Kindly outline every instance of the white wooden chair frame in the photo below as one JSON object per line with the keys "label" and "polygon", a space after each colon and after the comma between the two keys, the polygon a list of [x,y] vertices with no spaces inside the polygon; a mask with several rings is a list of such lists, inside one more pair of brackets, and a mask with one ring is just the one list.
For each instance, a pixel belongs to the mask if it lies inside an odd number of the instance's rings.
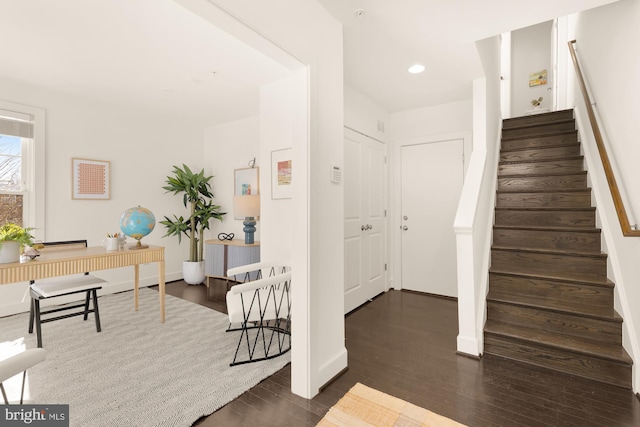
{"label": "white wooden chair frame", "polygon": [[26,378],[27,369],[45,360],[46,356],[46,351],[41,348],[36,348],[34,349],[29,349],[21,352],[6,359],[0,361],[0,388],[6,405],[9,405],[9,403],[6,392],[2,383],[12,377],[23,371],[21,393],[20,400],[20,404],[23,404],[24,391]]}
{"label": "white wooden chair frame", "polygon": [[[241,331],[238,343],[231,366],[270,359],[281,355],[289,351],[291,346],[291,273],[287,267],[262,262],[229,269],[227,273],[227,277],[234,277],[237,281],[244,282],[232,286],[226,296],[228,314],[230,323],[226,332]],[[251,281],[251,272],[259,271],[257,277]],[[246,343],[246,355],[243,348],[241,354],[241,347]]]}

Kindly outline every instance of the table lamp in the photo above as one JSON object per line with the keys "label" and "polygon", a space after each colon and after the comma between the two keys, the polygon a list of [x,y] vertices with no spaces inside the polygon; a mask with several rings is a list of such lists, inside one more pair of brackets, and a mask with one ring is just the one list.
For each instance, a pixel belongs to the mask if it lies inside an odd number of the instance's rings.
{"label": "table lamp", "polygon": [[259,217],[260,211],[260,195],[240,195],[238,196],[234,196],[234,212],[237,217],[245,218],[243,222],[244,226],[243,230],[245,233],[245,244],[254,244],[254,234],[256,230],[255,226],[257,217]]}

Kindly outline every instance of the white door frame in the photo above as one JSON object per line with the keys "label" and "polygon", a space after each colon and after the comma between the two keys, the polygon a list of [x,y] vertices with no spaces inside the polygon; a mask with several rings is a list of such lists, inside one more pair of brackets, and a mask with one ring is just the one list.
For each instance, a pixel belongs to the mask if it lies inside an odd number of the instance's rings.
{"label": "white door frame", "polygon": [[449,140],[463,140],[463,154],[464,158],[463,173],[463,186],[472,148],[472,130],[451,133],[430,135],[400,139],[393,142],[393,156],[390,163],[393,169],[392,174],[391,190],[392,197],[389,199],[391,203],[391,212],[387,215],[390,226],[387,238],[391,239],[392,251],[392,257],[390,267],[387,272],[388,274],[388,286],[397,289],[402,289],[402,259],[401,255],[402,251],[401,230],[402,225],[401,218],[402,211],[401,188],[401,150],[403,146],[431,143]]}

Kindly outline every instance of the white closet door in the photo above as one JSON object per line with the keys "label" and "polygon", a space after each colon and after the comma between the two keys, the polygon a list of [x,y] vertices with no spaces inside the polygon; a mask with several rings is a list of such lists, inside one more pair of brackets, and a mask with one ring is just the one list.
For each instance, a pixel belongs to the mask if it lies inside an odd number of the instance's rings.
{"label": "white closet door", "polygon": [[385,201],[385,179],[386,173],[384,144],[347,130],[345,134],[344,178],[345,210],[344,230],[345,260],[345,314],[384,291],[385,283],[385,244],[386,240]]}

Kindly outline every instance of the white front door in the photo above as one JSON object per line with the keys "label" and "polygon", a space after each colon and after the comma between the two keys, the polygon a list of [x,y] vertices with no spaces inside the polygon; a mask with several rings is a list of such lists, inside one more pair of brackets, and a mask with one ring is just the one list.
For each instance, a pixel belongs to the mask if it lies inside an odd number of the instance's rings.
{"label": "white front door", "polygon": [[385,250],[386,232],[385,209],[385,148],[384,144],[349,130],[345,130],[344,159],[344,204],[345,218],[344,222],[345,284],[345,313],[351,311],[385,290]]}
{"label": "white front door", "polygon": [[401,229],[402,288],[434,294],[457,297],[456,243],[453,225],[463,181],[463,139],[456,139],[413,145],[408,145],[401,148]]}

